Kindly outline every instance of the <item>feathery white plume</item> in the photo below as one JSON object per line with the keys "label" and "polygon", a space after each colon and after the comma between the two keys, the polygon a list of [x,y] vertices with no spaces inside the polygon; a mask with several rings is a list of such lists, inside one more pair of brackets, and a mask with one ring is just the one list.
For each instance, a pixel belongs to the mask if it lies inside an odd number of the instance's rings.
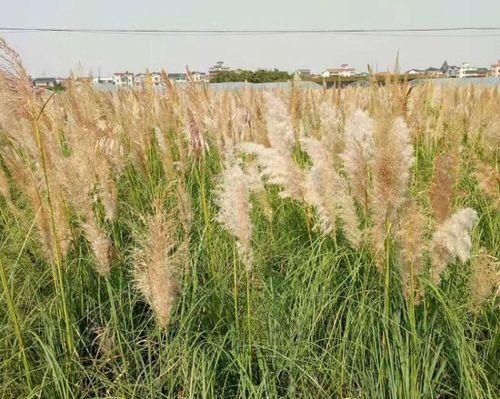
{"label": "feathery white plume", "polygon": [[321,134],[321,140],[333,157],[333,162],[338,162],[338,157],[344,150],[344,139],[341,127],[342,123],[342,119],[339,110],[330,103],[326,101],[323,101],[320,106]]}
{"label": "feathery white plume", "polygon": [[290,115],[286,106],[282,100],[275,94],[271,92],[264,92],[265,106],[264,115],[266,123],[268,136],[271,147],[283,154],[287,154],[291,153],[295,144],[295,138]]}
{"label": "feathery white plume", "polygon": [[172,226],[165,220],[165,216],[158,208],[153,216],[149,217],[147,221],[147,233],[141,248],[136,251],[134,262],[134,280],[136,287],[141,293],[154,312],[156,320],[161,328],[165,328],[169,322],[173,305],[179,289],[178,276],[177,278],[179,264],[183,257],[180,253],[172,236]]}
{"label": "feathery white plume", "polygon": [[359,246],[361,239],[361,233],[359,229],[359,223],[355,208],[354,202],[349,193],[348,185],[344,178],[337,173],[333,167],[331,158],[321,142],[312,138],[303,138],[301,142],[304,149],[312,161],[312,166],[309,171],[306,178],[306,200],[316,209],[320,222],[319,227],[324,234],[328,234],[335,233],[336,218],[342,219],[344,232],[349,242],[355,247]]}
{"label": "feathery white plume", "polygon": [[396,118],[391,127],[385,129],[377,136],[376,150],[374,156],[374,204],[377,221],[382,225],[388,220],[395,223],[396,213],[405,200],[410,174],[410,169],[414,159],[409,128],[402,118]]}
{"label": "feathery white plume", "polygon": [[304,178],[303,173],[290,155],[284,154],[273,148],[267,148],[259,144],[251,143],[243,143],[239,148],[244,152],[256,155],[258,164],[261,171],[261,176],[267,178],[269,183],[281,186],[283,190],[278,194],[283,198],[291,198],[300,201],[304,199],[305,192],[303,184]]}
{"label": "feathery white plume", "polygon": [[374,147],[374,140],[373,136],[374,128],[374,123],[366,111],[358,109],[349,117],[345,127],[345,133],[346,147],[341,156],[344,161],[345,168],[351,184],[355,197],[364,207],[367,211],[369,200],[368,194],[369,184],[369,169],[373,159]]}
{"label": "feathery white plume", "polygon": [[252,249],[251,245],[252,229],[252,225],[250,217],[251,205],[249,198],[249,194],[248,183],[241,167],[236,163],[224,170],[220,178],[220,183],[217,195],[217,202],[219,206],[219,212],[217,216],[217,221],[223,225],[226,230],[236,237],[237,241],[237,249],[247,269],[251,271],[252,265]]}
{"label": "feathery white plume", "polygon": [[477,215],[476,211],[470,208],[464,208],[454,213],[444,222],[438,227],[433,235],[431,243],[431,251],[433,263],[431,270],[431,278],[438,285],[441,275],[447,265],[451,264],[459,260],[463,262],[469,260],[472,243],[470,233],[477,219]]}

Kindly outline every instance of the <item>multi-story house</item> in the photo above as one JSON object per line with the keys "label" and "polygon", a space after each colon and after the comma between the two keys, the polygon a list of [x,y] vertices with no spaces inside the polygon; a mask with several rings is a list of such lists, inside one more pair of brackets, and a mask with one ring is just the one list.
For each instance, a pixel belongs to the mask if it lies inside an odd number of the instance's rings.
{"label": "multi-story house", "polygon": [[196,71],[192,71],[194,72],[190,72],[190,74],[192,81],[197,83],[200,82],[207,82],[209,81],[208,77],[205,73]]}
{"label": "multi-story house", "polygon": [[343,64],[338,68],[329,68],[325,70],[322,74],[322,77],[327,78],[336,76],[345,77],[350,77],[354,75],[355,73],[355,68],[349,67],[349,65],[347,64]]}
{"label": "multi-story house", "polygon": [[119,87],[129,87],[129,88],[133,87],[134,83],[134,74],[130,72],[126,72],[118,73],[114,73],[114,74],[113,78],[116,86]]}
{"label": "multi-story house", "polygon": [[470,64],[466,62],[464,62],[460,67],[458,73],[458,77],[460,78],[481,77],[486,77],[491,72],[486,68],[482,68],[473,66]]}
{"label": "multi-story house", "polygon": [[160,86],[162,82],[161,81],[161,74],[158,72],[148,72],[146,73],[140,73],[135,75],[134,78],[134,86],[139,87],[145,87],[149,79],[149,81],[152,86]]}

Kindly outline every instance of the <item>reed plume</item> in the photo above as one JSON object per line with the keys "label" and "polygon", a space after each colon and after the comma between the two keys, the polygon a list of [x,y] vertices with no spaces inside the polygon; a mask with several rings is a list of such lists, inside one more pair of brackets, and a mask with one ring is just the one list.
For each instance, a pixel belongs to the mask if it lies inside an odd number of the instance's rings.
{"label": "reed plume", "polygon": [[96,178],[99,190],[98,192],[104,208],[105,219],[109,221],[113,221],[117,219],[118,215],[118,190],[116,182],[113,177],[111,169],[108,160],[102,157],[99,157],[97,153],[96,156],[95,163],[97,168]]}
{"label": "reed plume", "polygon": [[173,179],[175,175],[174,172],[172,152],[171,153],[170,145],[168,144],[164,134],[159,127],[155,126],[154,131],[159,151],[162,161],[162,165],[166,174],[169,179]]}
{"label": "reed plume", "polygon": [[179,290],[179,283],[178,279],[179,267],[183,259],[173,235],[172,224],[167,221],[166,217],[157,203],[155,213],[146,219],[146,234],[135,254],[133,272],[135,285],[153,311],[159,328],[166,328],[169,323],[173,306]]}
{"label": "reed plume", "polygon": [[249,192],[247,179],[243,171],[239,165],[236,163],[226,168],[220,177],[219,187],[217,193],[217,202],[219,209],[217,220],[226,230],[236,238],[236,243],[238,252],[248,270],[252,270],[252,259],[253,257],[251,244],[252,232],[252,225],[250,217],[251,205],[249,198]]}
{"label": "reed plume", "polygon": [[278,151],[279,153],[287,155],[291,153],[295,144],[295,137],[290,114],[285,104],[275,93],[269,92],[264,92],[265,106],[264,118],[266,123],[268,139],[271,147]]}
{"label": "reed plume", "polygon": [[469,259],[472,246],[471,231],[477,219],[477,215],[476,211],[470,208],[465,208],[457,211],[441,224],[437,228],[432,237],[430,248],[432,259],[432,266],[430,272],[431,279],[435,284],[439,284],[443,272],[447,266],[459,260],[464,262]]}
{"label": "reed plume", "polygon": [[327,101],[323,101],[320,106],[319,112],[321,127],[320,125],[321,136],[321,140],[327,149],[332,155],[332,159],[335,164],[340,164],[340,156],[344,151],[345,145],[342,122],[342,116],[338,108]]}
{"label": "reed plume", "polygon": [[369,230],[371,242],[376,254],[375,260],[378,270],[383,273],[386,262],[386,251],[382,250],[387,238],[392,236],[397,223],[399,209],[406,200],[410,170],[413,160],[413,149],[411,143],[409,131],[404,121],[399,117],[394,120],[379,120],[375,136],[375,148],[373,157],[372,174],[373,186],[370,195],[371,200],[368,204],[373,218],[373,227]]}
{"label": "reed plume", "polygon": [[260,173],[257,166],[255,162],[249,162],[245,167],[244,171],[248,185],[249,190],[251,194],[255,196],[256,201],[262,210],[266,219],[270,222],[272,221],[273,211],[269,201],[265,187],[260,176]]}
{"label": "reed plume", "polygon": [[262,177],[267,179],[270,184],[274,184],[280,186],[281,190],[279,194],[281,198],[291,198],[298,201],[303,201],[306,195],[304,185],[304,176],[303,172],[298,166],[291,155],[287,154],[283,154],[279,151],[273,148],[267,148],[259,144],[251,143],[245,143],[238,146],[242,151],[256,156],[260,171]]}
{"label": "reed plume", "polygon": [[348,185],[344,178],[337,173],[333,167],[333,162],[329,154],[320,141],[310,138],[303,138],[301,142],[304,149],[312,161],[312,165],[307,175],[306,180],[307,195],[306,199],[316,210],[320,222],[319,227],[323,234],[335,234],[335,228],[337,217],[343,222],[343,227],[347,240],[355,247],[359,247],[361,240],[361,232],[359,229],[359,222],[353,200],[349,192]]}
{"label": "reed plume", "polygon": [[476,161],[474,176],[480,188],[492,201],[496,208],[499,209],[500,207],[500,174],[496,168],[492,166],[485,162],[480,161]]}
{"label": "reed plume", "polygon": [[472,263],[471,292],[472,304],[477,307],[481,305],[494,291],[498,291],[500,288],[500,262],[492,256],[488,254],[486,250],[482,248],[477,255],[473,258]]}
{"label": "reed plume", "polygon": [[376,148],[374,153],[373,170],[374,192],[373,204],[376,223],[382,225],[387,222],[394,223],[399,209],[405,200],[410,176],[410,169],[413,163],[413,149],[409,130],[402,118],[397,118],[393,121],[392,126],[383,126],[378,132],[376,139]]}
{"label": "reed plume", "polygon": [[111,242],[106,232],[97,224],[93,212],[89,209],[85,220],[82,224],[85,236],[89,242],[96,260],[96,270],[99,275],[105,277],[109,275],[111,270],[111,260],[113,249]]}
{"label": "reed plume", "polygon": [[272,147],[266,147],[260,144],[254,143],[243,143],[239,145],[239,149],[244,152],[255,155],[260,169],[261,177],[266,178],[270,184],[275,184],[281,186],[280,196],[283,198],[290,198],[301,201],[305,198],[304,179],[303,173],[296,163],[292,155],[293,148],[295,145],[295,139],[290,115],[287,110],[282,100],[272,93],[264,92],[265,106],[264,112],[267,130],[267,137]]}
{"label": "reed plume", "polygon": [[429,196],[434,217],[437,223],[442,223],[451,215],[452,209],[453,194],[456,177],[456,160],[452,155],[446,154],[441,154],[435,159],[434,168],[434,172],[431,184]]}
{"label": "reed plume", "polygon": [[203,157],[205,153],[209,148],[201,129],[201,125],[196,118],[194,111],[190,108],[187,108],[187,114],[185,124],[186,128],[187,138],[189,145],[190,152],[193,157],[198,160]]}
{"label": "reed plume", "polygon": [[352,187],[354,197],[362,205],[367,213],[370,200],[369,195],[370,187],[370,169],[373,161],[374,147],[374,140],[373,136],[374,130],[374,122],[369,116],[367,112],[357,109],[349,118],[346,123],[345,130],[345,150],[341,155],[344,162],[345,169]]}

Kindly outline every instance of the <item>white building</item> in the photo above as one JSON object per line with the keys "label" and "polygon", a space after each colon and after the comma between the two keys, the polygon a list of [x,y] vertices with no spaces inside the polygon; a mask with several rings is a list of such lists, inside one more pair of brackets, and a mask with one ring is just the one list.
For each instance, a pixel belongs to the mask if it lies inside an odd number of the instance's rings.
{"label": "white building", "polygon": [[466,62],[463,62],[461,66],[459,68],[458,74],[458,78],[463,78],[467,77],[472,76],[477,68],[474,67],[470,64]]}
{"label": "white building", "polygon": [[464,62],[460,67],[458,73],[458,78],[482,77],[484,77],[488,76],[489,72],[489,70],[485,68],[481,68],[473,66],[470,64],[466,62]]}
{"label": "white building", "polygon": [[322,77],[327,78],[337,76],[346,77],[350,77],[354,75],[355,73],[355,68],[349,67],[349,65],[347,64],[342,64],[340,68],[329,68],[325,70],[322,74]]}
{"label": "white building", "polygon": [[207,82],[209,81],[208,77],[205,73],[201,72],[194,71],[190,73],[191,78],[193,82]]}
{"label": "white building", "polygon": [[491,65],[491,76],[496,77],[500,77],[500,60],[497,60],[496,64]]}
{"label": "white building", "polygon": [[152,86],[160,86],[161,84],[161,74],[158,72],[149,72],[145,73],[140,73],[135,75],[134,80],[134,86],[139,87],[145,87],[148,80],[149,79]]}
{"label": "white building", "polygon": [[115,84],[115,82],[114,77],[108,76],[100,76],[98,77],[93,77],[93,83],[94,85],[105,84]]}
{"label": "white building", "polygon": [[133,87],[134,83],[134,74],[130,72],[124,72],[122,73],[114,73],[113,79],[116,86],[119,87],[129,87],[129,88]]}
{"label": "white building", "polygon": [[212,76],[216,75],[221,72],[226,72],[231,70],[228,66],[224,65],[224,62],[222,61],[218,61],[215,65],[209,68],[209,75]]}
{"label": "white building", "polygon": [[409,75],[417,75],[424,74],[425,72],[425,70],[414,68],[409,70],[406,73]]}

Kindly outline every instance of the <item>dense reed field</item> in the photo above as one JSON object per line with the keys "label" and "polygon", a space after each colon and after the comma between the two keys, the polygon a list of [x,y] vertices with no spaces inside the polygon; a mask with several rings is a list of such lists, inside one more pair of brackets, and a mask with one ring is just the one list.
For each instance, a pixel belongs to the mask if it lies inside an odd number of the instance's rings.
{"label": "dense reed field", "polygon": [[441,88],[430,85],[416,87],[388,82],[384,87],[306,90],[292,83],[286,91],[214,91],[193,82],[180,89],[168,83],[162,94],[147,87],[140,91],[99,92],[84,84],[69,83],[64,92],[35,91],[16,53],[0,41],[2,62],[0,77],[0,398],[498,398],[500,394],[499,358],[500,332],[498,255],[500,226],[498,154],[500,135],[500,90],[496,88]]}

